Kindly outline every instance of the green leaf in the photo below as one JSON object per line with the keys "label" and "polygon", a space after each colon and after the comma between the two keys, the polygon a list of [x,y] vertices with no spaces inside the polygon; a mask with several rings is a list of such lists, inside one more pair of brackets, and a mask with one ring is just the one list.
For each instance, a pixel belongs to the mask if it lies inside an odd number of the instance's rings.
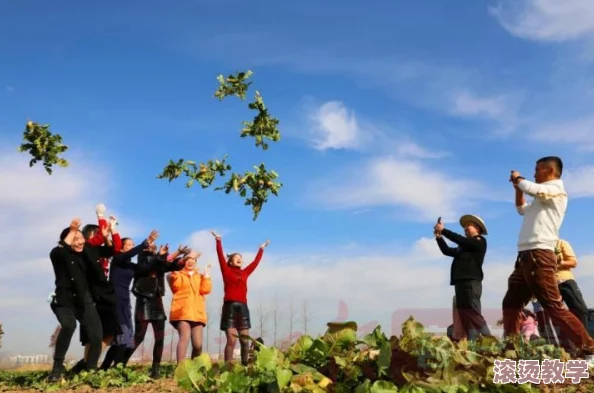
{"label": "green leaf", "polygon": [[390,367],[392,354],[392,350],[391,345],[389,341],[386,341],[381,344],[380,352],[377,360],[378,370],[379,377],[388,375],[388,371]]}
{"label": "green leaf", "polygon": [[194,389],[198,390],[200,385],[203,378],[203,374],[199,370],[198,366],[190,359],[184,359],[177,367],[175,373],[175,377],[180,387],[185,390],[190,391]]}
{"label": "green leaf", "polygon": [[193,359],[192,360],[192,366],[196,368],[200,371],[203,372],[208,371],[212,368],[212,364],[211,359],[209,354],[205,353],[204,353],[199,356]]}
{"label": "green leaf", "polygon": [[261,347],[257,354],[256,359],[256,364],[257,368],[261,370],[274,371],[283,360],[282,353],[273,347]]}
{"label": "green leaf", "polygon": [[355,389],[353,393],[371,393],[371,387],[372,385],[369,379],[366,379],[363,383],[359,384]]}
{"label": "green leaf", "polygon": [[281,389],[285,388],[289,383],[290,382],[293,375],[294,374],[290,371],[292,370],[282,369],[277,369],[276,372],[276,380],[279,387]]}
{"label": "green leaf", "polygon": [[382,331],[381,326],[377,325],[371,333],[366,334],[363,338],[363,342],[372,348],[380,348],[384,342],[389,342],[388,338],[385,335]]}
{"label": "green leaf", "polygon": [[371,393],[396,393],[398,390],[396,386],[391,382],[387,381],[380,380],[375,382],[374,382],[370,390]]}

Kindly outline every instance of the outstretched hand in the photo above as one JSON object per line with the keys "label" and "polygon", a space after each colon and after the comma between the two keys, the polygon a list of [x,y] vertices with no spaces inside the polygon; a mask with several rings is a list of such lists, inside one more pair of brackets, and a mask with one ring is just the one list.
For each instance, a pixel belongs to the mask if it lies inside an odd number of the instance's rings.
{"label": "outstretched hand", "polygon": [[262,249],[263,249],[267,247],[270,243],[270,240],[267,240],[258,247]]}
{"label": "outstretched hand", "polygon": [[186,246],[180,244],[178,247],[178,253],[181,254],[187,254],[191,251],[190,247],[186,245]]}
{"label": "outstretched hand", "polygon": [[105,205],[102,203],[101,203],[96,206],[96,213],[97,217],[101,218],[104,217],[104,216],[106,209]]}
{"label": "outstretched hand", "polygon": [[210,272],[209,272],[211,268],[211,264],[209,264],[205,266],[205,269],[203,274],[205,278],[211,277],[210,276]]}
{"label": "outstretched hand", "polygon": [[118,222],[116,217],[112,215],[110,215],[109,219],[109,223],[110,231],[113,233],[117,233],[117,230]]}
{"label": "outstretched hand", "polygon": [[159,249],[159,255],[164,256],[162,255],[167,255],[169,251],[168,244],[163,244],[165,245],[161,245]]}
{"label": "outstretched hand", "polygon": [[157,230],[152,230],[148,237],[147,236],[147,241],[149,244],[153,244],[159,236],[159,234]]}
{"label": "outstretched hand", "polygon": [[111,231],[111,226],[108,224],[101,228],[101,233],[104,238],[107,238],[109,235]]}
{"label": "outstretched hand", "polygon": [[443,223],[440,222],[438,223],[434,226],[434,230],[435,232],[440,233],[443,231],[444,227]]}
{"label": "outstretched hand", "polygon": [[514,185],[516,182],[517,178],[521,176],[521,175],[518,171],[512,170],[511,173],[509,181],[513,183]]}
{"label": "outstretched hand", "polygon": [[81,219],[79,218],[73,218],[70,224],[70,230],[77,231],[79,230],[81,223]]}
{"label": "outstretched hand", "polygon": [[216,232],[212,230],[210,231],[211,233],[215,238],[216,239],[221,239],[221,236],[216,233]]}

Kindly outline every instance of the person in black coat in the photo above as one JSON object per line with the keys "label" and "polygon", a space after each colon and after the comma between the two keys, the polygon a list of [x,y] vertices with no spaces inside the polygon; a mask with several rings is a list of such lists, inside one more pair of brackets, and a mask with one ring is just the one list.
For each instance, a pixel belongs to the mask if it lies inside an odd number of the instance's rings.
{"label": "person in black coat", "polygon": [[63,363],[76,327],[76,322],[78,319],[82,331],[86,333],[89,343],[88,360],[84,367],[88,370],[96,369],[102,347],[102,330],[99,316],[95,307],[92,291],[92,283],[95,279],[93,267],[94,262],[92,254],[80,230],[80,219],[73,219],[69,228],[65,228],[61,233],[59,245],[50,251],[50,256],[55,276],[55,290],[50,305],[61,326],[56,343],[53,367],[49,375],[50,382],[56,382],[60,380],[65,370]]}
{"label": "person in black coat", "polygon": [[[117,299],[114,286],[108,279],[99,260],[102,258],[112,258],[115,254],[115,249],[112,244],[111,246],[99,245],[91,245],[88,241],[85,245],[89,259],[95,262],[89,266],[89,287],[100,321],[102,332],[102,349],[110,345],[113,341],[116,335],[121,334],[121,330],[116,309]],[[80,332],[80,339],[81,343],[85,348],[84,357],[70,370],[74,374],[86,369],[90,348],[90,340],[86,331],[81,329]],[[113,228],[110,224],[100,229],[97,225],[90,224],[85,226],[82,231],[85,241],[96,237],[99,230],[101,235],[104,240],[111,234]],[[103,215],[105,208],[102,204],[97,206],[97,215],[100,220]]]}
{"label": "person in black coat", "polygon": [[[460,224],[464,229],[466,237],[444,228],[440,219],[434,228],[434,232],[438,246],[443,254],[452,258],[450,285],[455,286],[456,307],[468,339],[472,340],[477,338],[479,334],[486,336],[491,335],[487,324],[481,312],[481,303],[483,272],[482,267],[487,248],[487,243],[484,237],[487,233],[486,226],[480,217],[473,215],[465,215],[460,218]],[[444,237],[457,244],[457,247],[449,247],[445,241]]]}
{"label": "person in black coat", "polygon": [[[165,323],[167,319],[163,302],[163,297],[165,293],[165,273],[181,270],[184,266],[181,262],[184,256],[191,251],[189,247],[180,245],[177,250],[169,255],[167,244],[158,253],[155,245],[139,254],[138,259],[138,265],[145,268],[136,272],[132,287],[132,291],[136,298],[135,311],[135,347],[126,353],[125,364],[144,340],[149,324],[152,326],[154,338],[152,365],[150,377],[155,379],[160,377],[160,365],[163,352],[165,336]],[[143,270],[148,269],[148,274]]]}

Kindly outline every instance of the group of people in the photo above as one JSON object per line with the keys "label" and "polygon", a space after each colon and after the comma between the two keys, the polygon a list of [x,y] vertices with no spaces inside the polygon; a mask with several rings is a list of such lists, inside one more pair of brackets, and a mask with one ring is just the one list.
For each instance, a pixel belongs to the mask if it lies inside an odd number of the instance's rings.
{"label": "group of people", "polygon": [[[201,271],[196,264],[202,253],[181,245],[171,253],[167,244],[157,246],[158,232],[154,230],[137,246],[131,238],[122,238],[118,232],[118,222],[115,216],[106,217],[104,204],[99,204],[96,209],[98,224],[88,224],[81,229],[81,219],[75,219],[60,234],[58,245],[51,250],[50,256],[55,276],[55,290],[49,298],[51,308],[61,326],[56,342],[53,367],[49,376],[49,381],[58,382],[65,373],[64,361],[78,322],[80,326],[80,340],[84,348],[84,357],[68,372],[74,374],[84,370],[108,369],[118,364],[125,365],[143,340],[150,324],[154,333],[153,362],[151,370],[151,378],[159,378],[164,344],[165,323],[167,318],[163,301],[167,284],[173,294],[168,319],[179,335],[176,353],[178,363],[185,359],[190,341],[192,345],[192,358],[202,353],[203,327],[207,324],[206,298],[213,288],[208,265]],[[254,261],[243,269],[243,256],[237,252],[225,256],[220,235],[212,231],[216,242],[217,256],[223,278],[224,298],[220,327],[226,333],[225,360],[231,362],[238,337],[241,344],[241,362],[247,365],[250,347],[247,338],[251,324],[247,298],[247,281],[260,262],[269,241],[261,244]],[[134,294],[136,300],[133,316],[130,292]],[[108,346],[103,362],[99,365],[100,356]],[[136,263],[131,261],[136,256]]]}
{"label": "group of people", "polygon": [[[542,336],[550,342],[559,344],[574,356],[584,358],[590,367],[594,367],[594,341],[588,332],[588,309],[571,269],[577,267],[577,258],[570,244],[559,236],[568,203],[568,196],[562,180],[563,162],[558,156],[546,156],[536,162],[534,182],[527,180],[518,171],[512,171],[509,180],[515,189],[515,204],[517,211],[523,218],[517,245],[518,252],[513,271],[508,280],[508,287],[502,303],[504,336],[523,335],[527,340]],[[465,236],[446,229],[440,219],[433,229],[436,241],[442,253],[453,258],[450,284],[455,287],[454,308],[454,322],[450,335],[455,341],[464,338],[475,339],[480,335],[487,336],[491,335],[487,324],[481,312],[481,303],[483,272],[482,268],[487,248],[487,229],[483,220],[477,215],[463,215],[459,224],[464,228]],[[458,247],[449,247],[444,238],[456,243]],[[525,308],[531,301],[535,312]],[[533,198],[529,204],[526,200],[525,194]]]}
{"label": "group of people", "polygon": [[[63,362],[78,321],[80,325],[80,341],[85,348],[84,356],[70,372],[97,369],[102,350],[109,348],[100,367],[106,369],[120,363],[125,365],[143,340],[149,325],[153,328],[155,339],[151,376],[157,379],[163,350],[166,315],[163,303],[166,279],[173,295],[169,316],[170,322],[178,332],[177,361],[185,359],[188,346],[192,342],[192,358],[201,354],[203,328],[207,322],[206,297],[213,289],[208,266],[201,272],[196,266],[201,253],[183,246],[170,253],[167,245],[156,246],[158,232],[153,231],[138,246],[129,238],[121,238],[117,230],[118,223],[116,217],[105,218],[105,205],[99,204],[97,208],[98,225],[87,225],[80,230],[80,219],[75,219],[61,232],[59,244],[49,253],[55,273],[55,291],[50,298],[52,309],[62,327],[57,340],[50,379],[58,381],[65,372]],[[578,262],[569,243],[558,237],[569,200],[562,180],[563,163],[559,157],[549,156],[537,160],[533,183],[514,170],[509,179],[515,190],[515,205],[523,220],[517,245],[518,252],[513,271],[508,280],[508,288],[502,303],[504,336],[524,334],[528,338],[535,335],[536,318],[540,326],[553,325],[559,329],[559,342],[575,356],[584,358],[594,367],[594,341],[587,332],[588,310],[571,271]],[[487,229],[483,220],[475,215],[465,215],[460,220],[465,236],[446,229],[440,218],[434,228],[436,241],[443,254],[453,258],[450,283],[455,289],[454,339],[476,339],[479,335],[490,336],[490,331],[481,311],[483,264],[487,248]],[[219,328],[226,333],[225,361],[231,361],[238,337],[240,342],[242,364],[247,365],[250,345],[247,338],[251,325],[247,297],[247,280],[257,267],[269,242],[262,243],[253,262],[243,269],[243,256],[237,252],[225,256],[220,235],[213,233],[224,286],[224,300]],[[132,317],[130,290],[136,297],[135,311]],[[535,310],[535,315],[525,308],[532,299]],[[457,247],[449,247],[444,238],[456,243]],[[534,198],[530,203],[526,203],[525,194]],[[137,263],[130,261],[137,255]]]}

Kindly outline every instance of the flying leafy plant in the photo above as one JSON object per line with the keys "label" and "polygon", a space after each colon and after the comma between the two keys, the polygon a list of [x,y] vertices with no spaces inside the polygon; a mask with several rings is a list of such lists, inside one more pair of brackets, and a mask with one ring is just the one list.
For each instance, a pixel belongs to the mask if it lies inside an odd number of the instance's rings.
{"label": "flying leafy plant", "polygon": [[[276,182],[278,175],[275,171],[266,169],[265,163],[253,166],[254,171],[245,171],[244,174],[232,172],[228,179],[222,186],[216,187],[215,191],[224,190],[227,195],[233,191],[243,198],[246,206],[252,206],[253,216],[254,221],[258,218],[263,206],[267,202],[270,192],[277,197],[283,183]],[[168,164],[157,178],[166,179],[170,182],[183,175],[187,179],[186,187],[191,188],[197,181],[203,189],[211,186],[217,177],[224,178],[232,169],[231,165],[227,163],[227,154],[222,159],[210,160],[206,162],[199,163],[195,161],[180,159],[176,161],[170,160]],[[280,132],[278,128],[279,120],[271,116],[260,93],[256,90],[254,100],[248,104],[248,108],[257,112],[252,121],[244,121],[240,136],[242,138],[251,137],[255,139],[255,146],[264,150],[269,148],[267,140],[274,142],[280,141]],[[221,101],[230,96],[237,96],[241,101],[245,100],[251,83],[247,80],[254,74],[250,70],[225,77],[221,74],[217,78],[219,85],[213,96]]]}
{"label": "flying leafy plant", "polygon": [[69,148],[62,143],[62,137],[58,134],[52,134],[49,128],[50,124],[41,125],[32,121],[28,121],[25,129],[23,133],[23,142],[19,148],[19,152],[28,152],[32,157],[28,165],[32,167],[38,162],[42,162],[45,170],[50,176],[53,172],[52,167],[57,164],[60,167],[68,167],[69,162],[59,156]]}

